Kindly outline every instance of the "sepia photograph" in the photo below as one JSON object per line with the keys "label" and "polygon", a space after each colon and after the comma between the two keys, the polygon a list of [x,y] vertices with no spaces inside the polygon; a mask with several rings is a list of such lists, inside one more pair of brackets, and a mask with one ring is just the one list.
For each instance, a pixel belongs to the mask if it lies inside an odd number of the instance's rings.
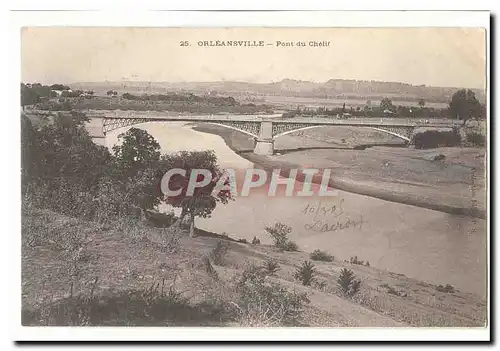
{"label": "sepia photograph", "polygon": [[489,122],[488,28],[484,26],[374,26],[312,27],[232,26],[23,26],[20,30],[20,67],[21,249],[21,327],[186,327],[261,328],[427,328],[487,328],[489,324],[489,289],[488,164]]}

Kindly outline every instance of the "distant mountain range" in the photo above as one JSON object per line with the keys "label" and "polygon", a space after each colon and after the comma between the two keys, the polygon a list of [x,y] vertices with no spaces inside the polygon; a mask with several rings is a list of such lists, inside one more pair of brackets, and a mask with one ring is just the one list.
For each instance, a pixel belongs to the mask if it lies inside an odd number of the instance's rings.
{"label": "distant mountain range", "polygon": [[[223,95],[230,95],[235,97],[266,96],[280,96],[318,98],[344,98],[371,99],[376,100],[385,97],[389,97],[396,101],[418,101],[421,97],[427,102],[449,102],[453,93],[460,89],[459,87],[437,87],[421,85],[414,85],[397,82],[365,81],[357,80],[331,79],[323,83],[289,79],[284,79],[280,82],[264,83],[255,83],[228,81],[204,82],[178,82],[174,83],[168,82],[127,81],[113,82],[83,82],[70,84],[73,89],[80,89],[100,91],[113,89],[119,92],[143,93],[189,92],[197,94],[203,94],[213,92]],[[478,89],[472,89],[481,102],[485,103],[485,91]]]}

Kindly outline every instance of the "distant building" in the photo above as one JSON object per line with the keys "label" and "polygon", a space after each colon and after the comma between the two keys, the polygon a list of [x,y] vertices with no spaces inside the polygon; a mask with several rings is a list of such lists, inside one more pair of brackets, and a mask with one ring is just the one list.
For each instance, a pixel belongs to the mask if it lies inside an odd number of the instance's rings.
{"label": "distant building", "polygon": [[65,92],[71,93],[73,91],[70,89],[68,90],[51,90],[51,92],[55,92],[53,93],[57,94],[57,97],[61,97],[62,93]]}

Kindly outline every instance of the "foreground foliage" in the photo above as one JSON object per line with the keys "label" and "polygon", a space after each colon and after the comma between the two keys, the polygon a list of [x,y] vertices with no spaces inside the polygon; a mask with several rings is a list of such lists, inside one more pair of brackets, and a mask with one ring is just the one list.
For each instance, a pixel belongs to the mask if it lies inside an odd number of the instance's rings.
{"label": "foreground foliage", "polygon": [[281,250],[286,251],[297,251],[298,249],[297,244],[289,239],[288,236],[291,233],[292,229],[291,227],[285,224],[278,222],[272,227],[266,227],[265,229],[268,235],[272,238],[274,242],[274,246]]}
{"label": "foreground foliage", "polygon": [[361,281],[355,279],[355,275],[352,270],[344,268],[340,271],[340,275],[337,281],[338,286],[343,294],[347,297],[352,297],[358,293],[361,285]]}
{"label": "foreground foliage", "polygon": [[237,301],[231,302],[236,308],[239,320],[243,326],[260,327],[268,327],[292,325],[296,324],[297,320],[303,311],[304,306],[310,302],[306,293],[298,293],[294,291],[290,291],[276,283],[269,280],[265,271],[255,266],[249,266],[243,273],[237,285],[237,290],[239,293]]}
{"label": "foreground foliage", "polygon": [[298,268],[294,274],[294,278],[300,281],[301,281],[302,285],[306,286],[310,286],[315,279],[316,271],[315,267],[313,263],[309,261],[304,261],[300,267]]}

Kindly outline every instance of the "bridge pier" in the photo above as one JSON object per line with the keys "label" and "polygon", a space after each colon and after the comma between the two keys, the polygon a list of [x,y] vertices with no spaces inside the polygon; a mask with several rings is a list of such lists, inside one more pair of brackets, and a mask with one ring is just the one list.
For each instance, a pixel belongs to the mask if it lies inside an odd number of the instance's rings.
{"label": "bridge pier", "polygon": [[272,133],[272,121],[262,121],[260,128],[260,134],[256,141],[254,149],[254,153],[258,155],[264,155],[269,156],[274,154],[274,141]]}
{"label": "bridge pier", "polygon": [[256,144],[254,149],[254,153],[258,155],[264,155],[268,156],[273,155],[274,151],[274,140],[263,140],[257,139]]}

